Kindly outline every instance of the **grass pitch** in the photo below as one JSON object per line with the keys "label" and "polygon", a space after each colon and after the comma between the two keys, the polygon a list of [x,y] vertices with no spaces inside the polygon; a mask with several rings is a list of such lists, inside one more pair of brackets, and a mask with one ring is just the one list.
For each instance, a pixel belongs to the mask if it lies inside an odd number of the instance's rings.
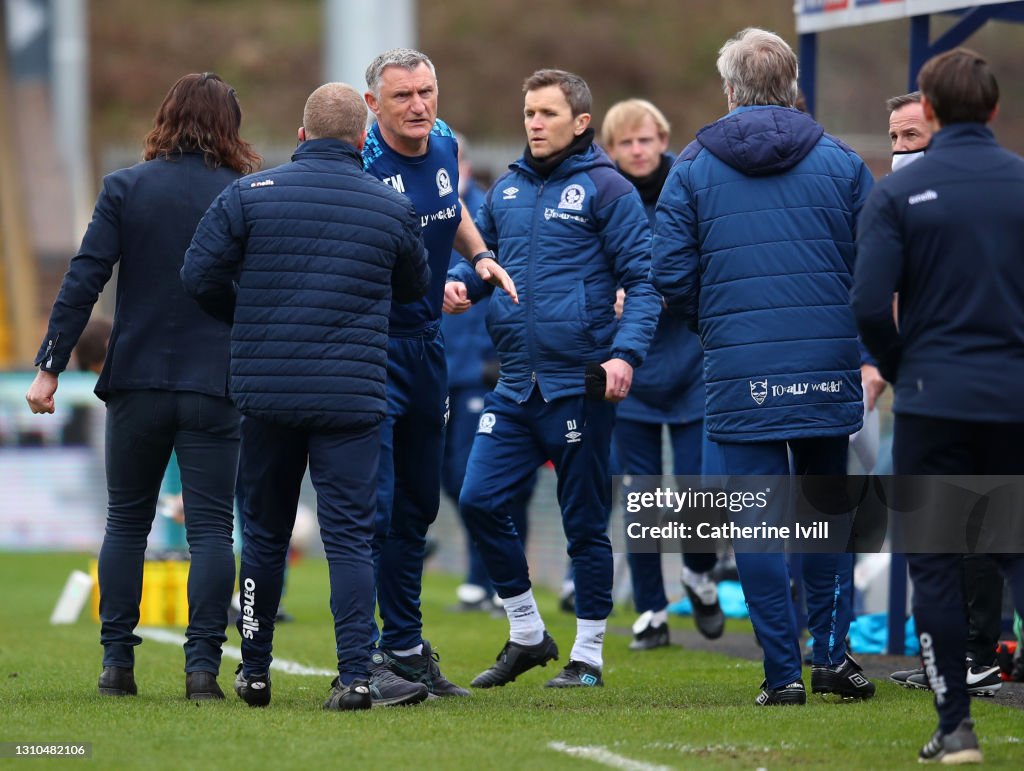
{"label": "grass pitch", "polygon": [[[50,627],[48,617],[70,570],[87,566],[86,556],[58,554],[0,555],[5,616],[0,630],[0,742],[92,742],[91,760],[33,758],[32,767],[77,763],[130,768],[235,768],[258,769],[337,767],[389,769],[580,769],[612,767],[642,771],[670,768],[916,768],[916,752],[934,729],[935,719],[929,696],[880,681],[877,697],[868,703],[827,703],[811,696],[806,708],[761,709],[752,705],[762,674],[760,664],[676,647],[639,654],[628,651],[629,636],[609,633],[605,648],[605,688],[570,692],[543,690],[542,684],[558,670],[554,666],[530,671],[506,688],[474,692],[472,698],[433,701],[411,708],[381,708],[362,713],[325,713],[321,708],[331,678],[273,673],[273,703],[265,710],[250,709],[229,691],[236,661],[226,656],[219,680],[229,697],[222,703],[190,703],[184,700],[183,654],[177,646],[147,640],[137,651],[138,698],[113,699],[99,696],[95,688],[101,660],[97,625],[85,618],[72,626]],[[507,637],[506,620],[448,612],[457,580],[431,574],[423,592],[425,632],[441,656],[441,668],[452,681],[464,685],[491,662]],[[334,669],[326,564],[307,560],[290,571],[286,605],[297,621],[278,627],[274,655],[312,667]],[[1024,767],[1024,715],[1019,711],[975,700],[972,705],[988,767]],[[572,643],[575,622],[557,610],[554,596],[540,592],[541,610],[566,662]],[[626,627],[634,616],[623,608],[610,625]],[[730,621],[729,633],[745,634],[749,628]],[[229,645],[238,646],[237,633],[229,629]]]}

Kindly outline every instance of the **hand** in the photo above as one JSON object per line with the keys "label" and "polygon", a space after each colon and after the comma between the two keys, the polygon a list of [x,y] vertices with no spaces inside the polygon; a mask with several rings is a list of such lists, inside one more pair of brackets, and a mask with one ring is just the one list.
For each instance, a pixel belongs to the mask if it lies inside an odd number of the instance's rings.
{"label": "hand", "polygon": [[616,290],[616,299],[613,308],[616,318],[621,319],[623,311],[625,298],[625,290],[621,287]]}
{"label": "hand", "polygon": [[40,369],[26,394],[26,399],[32,412],[36,414],[53,413],[55,408],[54,395],[58,386],[58,375]]}
{"label": "hand", "polygon": [[617,403],[623,401],[628,395],[633,376],[633,367],[626,361],[616,358],[612,358],[600,365],[606,370],[606,382],[605,399],[610,402]]}
{"label": "hand", "polygon": [[517,291],[514,282],[504,269],[493,259],[488,258],[484,258],[478,260],[475,266],[475,270],[478,276],[484,281],[504,290],[511,298],[514,303],[519,304]]}
{"label": "hand", "polygon": [[878,397],[884,392],[887,384],[886,380],[882,377],[878,368],[870,364],[862,364],[861,369],[862,388],[867,399],[867,407],[868,411],[875,409]]}
{"label": "hand", "polygon": [[444,296],[442,308],[443,312],[453,315],[464,313],[472,307],[472,303],[468,298],[467,289],[465,284],[461,282],[447,282],[445,286]]}

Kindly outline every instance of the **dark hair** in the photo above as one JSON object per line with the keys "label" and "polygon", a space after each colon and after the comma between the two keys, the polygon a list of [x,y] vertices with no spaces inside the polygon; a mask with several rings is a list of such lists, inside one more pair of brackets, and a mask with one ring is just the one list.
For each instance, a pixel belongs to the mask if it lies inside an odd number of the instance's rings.
{"label": "dark hair", "polygon": [[250,144],[240,138],[241,110],[234,90],[216,74],[208,73],[183,75],[169,90],[155,116],[153,128],[144,139],[143,160],[169,157],[184,150],[199,150],[203,152],[206,164],[212,168],[225,166],[243,174],[251,173],[258,168],[262,160]]}
{"label": "dark hair", "polygon": [[918,75],[918,82],[922,92],[930,104],[940,124],[945,125],[968,122],[988,123],[999,100],[999,87],[986,59],[970,49],[960,47],[928,59]]}
{"label": "dark hair", "polygon": [[914,91],[907,94],[892,97],[886,100],[885,104],[886,110],[890,113],[910,104],[919,104],[921,101],[921,91]]}
{"label": "dark hair", "polygon": [[73,350],[73,355],[78,369],[82,371],[88,371],[103,364],[105,360],[110,336],[112,329],[112,323],[110,319],[101,315],[94,315],[86,325]]}
{"label": "dark hair", "polygon": [[580,77],[570,72],[554,69],[543,69],[537,71],[525,80],[523,87],[523,93],[551,86],[558,86],[565,96],[574,117],[584,113],[590,113],[592,109],[592,97],[588,84]]}

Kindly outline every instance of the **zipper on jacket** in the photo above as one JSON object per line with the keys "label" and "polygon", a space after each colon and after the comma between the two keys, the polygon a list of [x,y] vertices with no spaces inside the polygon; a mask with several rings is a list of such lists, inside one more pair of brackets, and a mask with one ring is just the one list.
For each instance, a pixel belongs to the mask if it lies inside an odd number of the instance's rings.
{"label": "zipper on jacket", "polygon": [[531,232],[530,247],[527,255],[528,261],[528,278],[527,282],[529,306],[527,331],[531,373],[531,383],[536,384],[536,375],[537,363],[536,346],[534,333],[535,325],[535,269],[536,235],[538,218],[542,205],[542,198],[546,182],[541,180],[536,199],[534,214],[531,225]]}

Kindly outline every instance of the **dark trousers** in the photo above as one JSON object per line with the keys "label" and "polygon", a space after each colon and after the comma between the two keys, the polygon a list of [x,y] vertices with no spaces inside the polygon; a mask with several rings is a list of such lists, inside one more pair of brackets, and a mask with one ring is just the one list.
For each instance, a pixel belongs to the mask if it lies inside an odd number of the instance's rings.
{"label": "dark trousers", "polygon": [[550,458],[557,473],[557,494],[576,584],[576,609],[579,619],[604,620],[612,610],[613,555],[607,530],[611,498],[608,464],[615,409],[611,403],[570,396],[546,402],[536,388],[527,402],[520,404],[496,393],[489,393],[470,455],[460,500],[461,513],[486,563],[498,595],[504,599],[531,589],[527,559],[510,515],[510,505],[529,476]]}
{"label": "dark trousers", "polygon": [[250,417],[242,418],[239,475],[240,506],[244,536],[239,580],[241,612],[237,626],[241,635],[245,675],[266,673],[270,667],[274,626],[281,595],[287,554],[302,482],[308,462],[311,480],[317,495],[317,514],[329,569],[331,613],[333,617],[339,674],[344,684],[366,676],[374,630],[372,545],[380,442],[378,427],[345,431],[311,431],[292,428]]}
{"label": "dark trousers", "polygon": [[[457,509],[469,456],[488,389],[480,386],[449,389],[449,417],[446,431],[442,477],[443,490],[455,504]],[[537,479],[536,472],[528,479],[510,507],[510,514],[521,542],[525,546],[528,536],[528,507]],[[467,553],[468,567],[466,583],[481,587],[489,598],[495,592],[484,562],[467,530]]]}
{"label": "dark trousers", "polygon": [[[662,424],[641,422],[617,418],[613,435],[613,448],[619,467],[618,472],[629,477],[636,476],[661,477],[663,469],[662,446]],[[668,604],[664,586],[660,553],[639,553],[627,552],[627,560],[630,570],[635,608],[638,613],[663,610]],[[702,464],[703,421],[682,424],[669,424],[674,475],[700,476]],[[692,553],[682,555],[683,563],[694,572],[703,573],[712,569],[716,561],[715,554]],[[623,496],[641,490],[641,480],[633,479],[623,485]],[[632,520],[627,512],[625,523],[627,527]]]}
{"label": "dark trousers", "polygon": [[160,487],[172,450],[177,454],[181,474],[186,533],[191,559],[188,581],[189,622],[185,647],[185,672],[204,671],[218,674],[235,574],[234,556],[232,551],[233,491],[238,456],[239,414],[228,399],[191,392],[141,390],[113,392],[107,402],[106,433],[106,470],[108,493],[108,517],[99,559],[101,639],[104,649],[103,666],[134,667],[134,647],[142,641],[133,631],[138,624],[147,539],[153,523]]}
{"label": "dark trousers", "polygon": [[[763,648],[765,677],[769,688],[780,688],[801,678],[802,664],[795,608],[790,589],[790,576],[785,554],[779,543],[775,549],[763,550],[764,545],[735,543],[737,567],[753,625]],[[803,555],[802,564],[808,614],[808,627],[813,639],[812,660],[815,665],[835,665],[843,662],[846,652],[845,641],[853,615],[853,555],[842,553],[809,553]],[[728,475],[845,475],[849,442],[846,436],[744,444],[709,443],[705,451],[718,454],[707,466]]]}
{"label": "dark trousers", "polygon": [[376,527],[373,549],[378,603],[382,622],[380,642],[387,649],[408,650],[422,643],[420,599],[427,532],[438,513],[447,406],[447,368],[442,340],[438,332],[432,331],[414,337],[391,337],[388,342],[387,414],[380,427],[381,448],[377,498]]}
{"label": "dark trousers", "polygon": [[[941,731],[948,734],[970,713],[965,664],[967,625],[964,609],[963,572],[964,558],[959,554],[907,554],[907,560],[914,589],[913,610],[916,629],[921,641],[922,656],[933,692]],[[902,475],[1011,475],[1024,473],[1024,444],[1020,440],[1024,424],[967,422],[901,414],[895,416],[893,449],[894,473]],[[1009,580],[1018,612],[1024,610],[1024,555],[999,554],[991,556]]]}

